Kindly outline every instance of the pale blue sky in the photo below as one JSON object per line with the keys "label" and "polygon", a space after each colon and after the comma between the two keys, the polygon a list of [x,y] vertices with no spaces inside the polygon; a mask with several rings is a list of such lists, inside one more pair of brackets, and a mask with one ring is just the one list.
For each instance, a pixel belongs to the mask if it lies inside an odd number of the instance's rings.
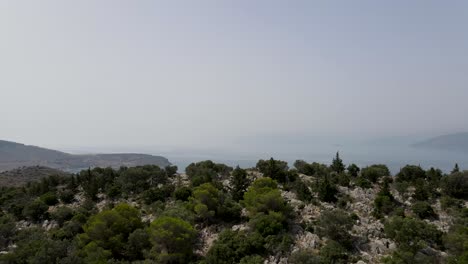
{"label": "pale blue sky", "polygon": [[434,135],[468,130],[468,1],[164,1],[62,1],[30,1],[0,1],[0,138],[39,145],[52,146],[132,145],[229,146],[241,138],[274,134],[328,136],[353,138],[419,135]]}

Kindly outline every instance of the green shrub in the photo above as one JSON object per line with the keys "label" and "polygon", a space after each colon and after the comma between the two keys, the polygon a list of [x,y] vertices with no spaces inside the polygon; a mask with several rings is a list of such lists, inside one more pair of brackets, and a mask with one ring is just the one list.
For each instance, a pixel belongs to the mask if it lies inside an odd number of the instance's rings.
{"label": "green shrub", "polygon": [[51,218],[59,223],[60,226],[62,226],[66,221],[71,220],[74,215],[74,211],[70,208],[65,206],[63,206],[58,208],[52,213],[51,214]]}
{"label": "green shrub", "polygon": [[233,231],[229,229],[223,231],[208,252],[205,259],[207,264],[220,264],[239,263],[244,258],[251,256],[262,255],[265,253],[264,240],[260,234],[255,232],[250,234],[240,231]]}
{"label": "green shrub", "polygon": [[177,188],[174,193],[176,199],[179,200],[184,201],[188,201],[190,196],[192,195],[192,189],[188,187],[179,187],[181,188]]}
{"label": "green shrub", "polygon": [[375,164],[377,165],[373,165],[363,168],[361,171],[361,177],[362,177],[373,183],[375,183],[381,178],[386,176],[390,176],[390,172],[387,166],[382,164]]}
{"label": "green shrub", "polygon": [[393,217],[384,223],[385,234],[391,239],[393,239],[402,250],[414,253],[426,246],[437,247],[442,244],[442,232],[436,229],[436,227],[421,220],[410,218]]}
{"label": "green shrub", "polygon": [[412,210],[415,215],[422,219],[433,218],[434,218],[437,216],[434,211],[430,204],[427,202],[421,201],[417,201],[419,202],[415,202],[412,206]]}
{"label": "green shrub", "polygon": [[271,211],[267,214],[259,213],[250,219],[250,224],[254,230],[258,232],[265,237],[269,235],[275,235],[284,230],[286,224],[286,220],[285,216],[281,213]]}
{"label": "green shrub", "polygon": [[50,206],[56,205],[58,202],[58,200],[57,195],[53,192],[49,192],[40,196],[40,199],[46,204]]}
{"label": "green shrub", "polygon": [[36,222],[43,219],[47,218],[48,214],[47,215],[48,205],[46,204],[41,200],[35,200],[25,206],[23,210],[23,216],[32,221]]}
{"label": "green shrub", "polygon": [[63,203],[68,204],[73,202],[74,201],[74,197],[75,193],[72,190],[66,189],[60,192],[59,193],[59,198]]}

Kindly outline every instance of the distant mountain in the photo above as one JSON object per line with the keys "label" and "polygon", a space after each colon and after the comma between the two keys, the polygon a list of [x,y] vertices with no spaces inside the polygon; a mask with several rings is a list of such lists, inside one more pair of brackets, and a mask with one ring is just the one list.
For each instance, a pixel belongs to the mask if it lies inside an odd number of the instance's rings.
{"label": "distant mountain", "polygon": [[20,186],[25,184],[29,182],[38,181],[46,177],[55,175],[62,176],[68,176],[69,174],[59,170],[47,167],[39,166],[31,166],[29,167],[23,167],[7,171],[0,172],[0,186]]}
{"label": "distant mountain", "polygon": [[82,155],[75,155],[54,150],[12,142],[0,140],[0,172],[15,169],[20,167],[37,166],[43,166],[66,171],[77,171],[91,167],[109,167],[118,168],[122,166],[136,166],[149,164],[164,167],[172,164],[165,157],[142,154],[127,153],[119,154],[104,154]]}
{"label": "distant mountain", "polygon": [[459,152],[468,153],[468,131],[463,133],[459,133],[439,136],[414,144],[411,146],[418,148],[430,149],[439,150],[454,151]]}

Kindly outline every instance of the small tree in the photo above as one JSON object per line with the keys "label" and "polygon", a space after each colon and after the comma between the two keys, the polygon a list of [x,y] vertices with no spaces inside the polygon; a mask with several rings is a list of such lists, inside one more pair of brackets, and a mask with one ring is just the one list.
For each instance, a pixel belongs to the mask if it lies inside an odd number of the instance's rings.
{"label": "small tree", "polygon": [[151,223],[150,230],[150,240],[153,245],[152,252],[159,263],[188,263],[188,261],[192,255],[193,246],[196,236],[196,230],[187,222],[177,218],[162,216]]}
{"label": "small tree", "polygon": [[243,169],[242,169],[238,166],[237,166],[232,173],[231,181],[232,189],[232,198],[236,201],[238,201],[242,199],[244,194],[249,186],[250,182],[247,177],[247,172]]}
{"label": "small tree", "polygon": [[328,176],[326,176],[319,182],[318,189],[318,196],[320,200],[327,202],[334,202],[338,199],[336,199],[336,195],[338,191],[336,187],[329,181]]}
{"label": "small tree", "polygon": [[349,165],[347,169],[349,174],[350,174],[351,177],[355,178],[359,175],[360,169],[357,165],[353,163],[354,164]]}
{"label": "small tree", "polygon": [[456,163],[452,171],[451,170],[451,174],[452,174],[460,172],[459,166],[458,163]]}
{"label": "small tree", "polygon": [[335,157],[332,162],[331,167],[332,170],[338,173],[341,173],[345,171],[345,165],[344,165],[342,160],[339,155],[339,152],[337,152]]}

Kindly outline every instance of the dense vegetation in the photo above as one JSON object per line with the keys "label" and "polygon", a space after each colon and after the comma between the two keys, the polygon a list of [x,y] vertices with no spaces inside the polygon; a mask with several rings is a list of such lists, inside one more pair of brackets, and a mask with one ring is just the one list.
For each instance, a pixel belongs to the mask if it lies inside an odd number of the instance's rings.
{"label": "dense vegetation", "polygon": [[[175,166],[163,168],[155,166],[123,167],[117,170],[110,168],[94,168],[69,176],[52,176],[18,187],[0,187],[0,263],[234,263],[274,263],[284,258],[290,263],[355,263],[361,260],[390,263],[468,263],[468,171],[455,170],[447,175],[434,168],[426,170],[418,166],[408,165],[393,177],[385,165],[379,164],[360,168],[355,164],[345,165],[337,152],[330,165],[297,160],[291,170],[286,162],[273,159],[258,161],[256,168],[246,170],[206,161],[190,164],[186,169],[186,174],[178,174]],[[366,257],[362,252],[372,236],[359,231],[359,227],[367,228],[367,221],[377,226],[378,236],[386,241],[388,250]],[[317,237],[317,243],[301,245],[303,236]],[[370,213],[366,215],[363,205],[365,197],[370,197]],[[445,228],[438,225],[442,214],[450,224]],[[350,196],[357,193],[364,193],[362,202]]]}

